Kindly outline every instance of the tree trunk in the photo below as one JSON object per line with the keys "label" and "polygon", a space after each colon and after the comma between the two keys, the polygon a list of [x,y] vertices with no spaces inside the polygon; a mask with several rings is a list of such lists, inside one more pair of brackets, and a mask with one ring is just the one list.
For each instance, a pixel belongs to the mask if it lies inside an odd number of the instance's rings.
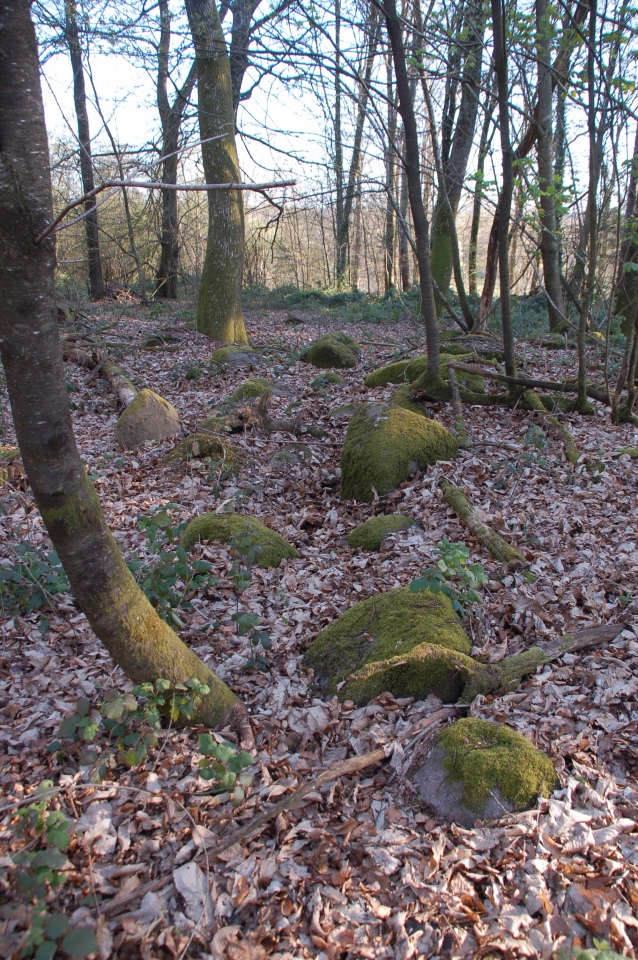
{"label": "tree trunk", "polygon": [[513,172],[513,153],[510,134],[508,63],[503,0],[491,0],[494,43],[494,66],[497,84],[500,134],[503,172],[501,194],[499,204],[500,214],[499,229],[498,258],[501,292],[501,312],[506,375],[516,377],[515,352],[511,308],[511,297],[509,271],[509,226],[514,183]]}
{"label": "tree trunk", "polygon": [[477,262],[478,240],[482,202],[484,191],[484,179],[485,163],[491,142],[490,129],[492,122],[492,115],[495,103],[492,85],[493,72],[486,94],[485,111],[478,153],[469,246],[468,265],[468,292],[475,295],[477,291]]}
{"label": "tree trunk", "polygon": [[[447,298],[453,271],[453,240],[451,233],[458,210],[474,136],[478,111],[481,75],[483,39],[487,15],[487,6],[480,0],[467,0],[461,35],[468,38],[462,45],[464,53],[461,100],[448,155],[443,143],[441,151],[443,182],[440,186],[433,220],[431,257],[433,280]],[[437,310],[440,317],[443,311],[443,302],[437,297]],[[451,42],[455,46],[461,46],[455,37]]]}
{"label": "tree trunk", "polygon": [[[73,90],[78,129],[80,164],[83,192],[87,194],[93,190],[95,186],[83,64],[77,20],[76,0],[65,0],[65,36],[69,51],[73,74]],[[98,221],[96,199],[93,197],[85,202],[84,207],[87,214],[85,218],[90,295],[93,300],[98,300],[104,296],[105,292],[100,253]]]}
{"label": "tree trunk", "polygon": [[547,298],[550,330],[554,330],[564,318],[565,311],[561,280],[560,255],[560,241],[557,233],[556,200],[556,186],[554,178],[552,118],[553,92],[551,71],[551,22],[548,0],[536,0],[537,59],[538,75],[538,131],[537,135],[538,183],[540,193],[541,227],[540,241],[545,289]]}
{"label": "tree trunk", "polygon": [[[360,195],[357,184],[361,171],[363,133],[369,97],[371,77],[379,39],[380,27],[376,7],[371,4],[367,25],[369,36],[364,74],[359,85],[355,131],[347,185],[340,210],[340,217],[338,208],[336,230],[337,262],[336,279],[338,287],[348,281],[349,244],[349,230],[355,196]],[[356,287],[356,281],[353,276],[352,283]]]}
{"label": "tree trunk", "polygon": [[387,123],[387,136],[385,156],[386,206],[384,232],[384,290],[386,294],[395,288],[395,257],[396,219],[394,207],[392,202],[395,192],[396,169],[395,160],[397,125],[397,113],[392,78],[392,62],[390,57],[386,61]]}
{"label": "tree trunk", "polygon": [[79,604],[95,632],[125,673],[135,682],[152,681],[162,677],[176,683],[197,677],[212,689],[199,705],[197,717],[203,723],[220,724],[242,709],[235,696],[177,636],[155,612],[133,578],[107,526],[97,495],[86,474],[73,436],[56,312],[54,284],[54,241],[50,238],[36,246],[34,240],[53,217],[47,136],[40,87],[37,47],[28,4],[21,0],[0,0],[0,47],[12,53],[0,59],[0,257],[5,266],[0,276],[0,348],[18,441],[32,492]]}
{"label": "tree trunk", "polygon": [[[475,329],[484,331],[491,309],[497,274],[499,243],[499,233],[503,222],[501,206],[502,196],[494,214],[488,244],[483,290],[475,323]],[[584,3],[577,3],[575,11],[569,21],[571,26],[562,39],[561,48],[552,65],[552,87],[555,88],[558,82],[558,78],[566,74],[572,51],[581,39],[581,27],[587,16],[588,6]],[[535,144],[538,133],[538,106],[535,105],[533,118],[528,123],[514,153],[514,160],[518,163],[527,157]]]}
{"label": "tree trunk", "polygon": [[406,292],[410,287],[410,247],[408,234],[406,229],[408,213],[408,197],[407,180],[405,168],[405,139],[402,131],[401,138],[401,150],[402,162],[400,170],[399,205],[399,229],[398,248],[400,283],[402,291]]}
{"label": "tree trunk", "polygon": [[[214,0],[186,0],[186,8],[196,54],[200,137],[203,141],[223,134],[222,138],[201,145],[205,179],[209,183],[239,182],[241,178],[235,140],[235,125],[229,60],[220,20]],[[243,320],[241,302],[244,248],[244,211],[241,191],[208,191],[208,232],[206,252],[198,293],[197,312],[197,330],[224,343],[248,343]]]}
{"label": "tree trunk", "polygon": [[[168,96],[169,60],[171,37],[171,16],[167,0],[159,0],[160,22],[160,41],[158,53],[157,100],[162,130],[162,182],[169,184],[177,184],[178,160],[177,152],[183,112],[192,92],[196,78],[196,65],[192,66],[171,107]],[[157,271],[155,297],[177,300],[177,291],[179,264],[179,239],[178,194],[176,190],[162,190],[162,226],[160,259]]]}
{"label": "tree trunk", "polygon": [[383,0],[383,11],[393,56],[399,109],[403,122],[405,138],[405,164],[409,199],[413,222],[423,315],[425,324],[427,355],[427,373],[435,378],[439,379],[439,328],[433,292],[429,243],[429,225],[423,200],[421,180],[419,141],[412,94],[406,66],[406,59],[400,21],[397,13],[395,0]]}
{"label": "tree trunk", "polygon": [[242,98],[241,91],[244,76],[249,65],[249,59],[248,55],[252,21],[260,0],[235,0],[232,5],[232,20],[230,62],[231,85],[234,117],[236,118],[239,103]]}

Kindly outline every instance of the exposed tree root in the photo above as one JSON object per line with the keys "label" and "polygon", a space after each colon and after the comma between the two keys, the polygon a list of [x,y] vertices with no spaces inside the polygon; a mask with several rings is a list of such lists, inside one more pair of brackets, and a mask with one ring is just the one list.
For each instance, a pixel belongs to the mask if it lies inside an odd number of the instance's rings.
{"label": "exposed tree root", "polygon": [[526,564],[525,557],[496,531],[483,521],[469,502],[461,490],[447,479],[442,479],[439,485],[445,500],[452,508],[462,522],[466,524],[469,529],[476,538],[490,553],[497,561],[508,563]]}
{"label": "exposed tree root", "polygon": [[[458,371],[479,376],[496,381],[506,383],[524,390],[529,388],[546,390],[552,392],[576,394],[578,389],[575,381],[567,381],[563,383],[539,380],[523,377],[513,377],[470,364],[457,362],[448,364]],[[607,392],[604,388],[591,384],[587,384],[587,396],[609,406],[610,399]]]}

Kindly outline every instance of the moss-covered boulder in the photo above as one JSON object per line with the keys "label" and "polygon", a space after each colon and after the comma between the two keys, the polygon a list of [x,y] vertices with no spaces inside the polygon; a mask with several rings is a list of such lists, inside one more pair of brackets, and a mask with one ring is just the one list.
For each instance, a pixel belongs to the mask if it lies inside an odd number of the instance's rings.
{"label": "moss-covered boulder", "polygon": [[385,495],[418,471],[441,460],[448,460],[456,456],[458,445],[451,433],[438,423],[399,407],[380,403],[362,404],[350,419],[341,454],[341,498],[370,502],[374,497],[374,490],[380,496]]}
{"label": "moss-covered boulder", "polygon": [[428,412],[425,406],[411,396],[411,384],[401,384],[395,388],[388,401],[390,405],[402,408],[423,417],[429,418]]}
{"label": "moss-covered boulder", "polygon": [[402,383],[406,381],[405,372],[410,363],[408,359],[404,359],[384,366],[370,372],[365,378],[365,383],[369,388],[384,387],[391,383]]}
{"label": "moss-covered boulder", "polygon": [[341,385],[345,383],[344,379],[340,374],[335,371],[328,370],[314,379],[311,383],[311,389],[316,392],[323,390],[330,386],[337,385]]}
{"label": "moss-covered boulder", "polygon": [[162,439],[174,435],[180,431],[180,421],[178,412],[173,405],[150,389],[144,387],[118,417],[115,429],[115,438],[123,449],[136,449],[146,441]]}
{"label": "moss-covered boulder", "polygon": [[274,388],[273,384],[267,379],[262,377],[257,377],[246,381],[237,388],[232,395],[232,401],[240,401],[260,397],[273,392]]}
{"label": "moss-covered boulder", "polygon": [[352,548],[359,548],[372,551],[379,551],[385,538],[392,533],[408,529],[415,525],[413,518],[402,515],[384,515],[371,518],[358,526],[347,535],[345,539]]}
{"label": "moss-covered boulder", "polygon": [[313,342],[305,352],[303,359],[314,366],[322,369],[337,368],[342,369],[356,367],[361,354],[361,348],[357,342],[343,331],[324,335]]}
{"label": "moss-covered boulder", "polygon": [[[372,597],[356,604],[319,634],[305,656],[305,665],[314,668],[316,679],[329,693],[362,705],[387,690],[398,696],[413,696],[421,699],[432,693],[449,702],[459,697],[463,684],[453,669],[445,668],[448,654],[452,655],[450,662],[462,655],[468,659],[472,645],[448,597],[426,591],[414,593],[406,587]],[[438,651],[444,666],[434,657],[418,657],[419,651]]]}
{"label": "moss-covered boulder", "polygon": [[286,539],[256,519],[251,517],[233,513],[218,515],[214,513],[205,513],[191,521],[183,532],[180,542],[184,549],[189,550],[198,542],[204,540],[216,541],[227,543],[249,534],[251,538],[251,544],[258,548],[256,563],[263,567],[277,567],[284,558],[296,558],[301,555]]}
{"label": "moss-covered boulder", "polygon": [[420,790],[423,801],[440,816],[449,822],[457,822],[469,829],[478,817],[484,820],[499,818],[508,812],[521,811],[535,806],[539,796],[547,796],[558,786],[558,779],[550,759],[519,733],[504,725],[475,718],[464,718],[446,727],[438,738],[426,761],[410,778]]}
{"label": "moss-covered boulder", "polygon": [[257,355],[250,347],[246,346],[239,347],[231,345],[222,347],[213,352],[210,359],[209,364],[212,370],[228,367],[236,368],[253,366]]}

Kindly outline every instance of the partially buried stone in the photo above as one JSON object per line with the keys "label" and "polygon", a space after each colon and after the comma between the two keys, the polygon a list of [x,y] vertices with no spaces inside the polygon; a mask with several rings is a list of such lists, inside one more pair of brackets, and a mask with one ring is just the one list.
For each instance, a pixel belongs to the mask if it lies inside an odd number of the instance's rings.
{"label": "partially buried stone", "polygon": [[146,441],[162,439],[177,434],[180,430],[180,421],[178,412],[172,404],[148,388],[143,388],[120,415],[115,428],[115,438],[123,449],[136,449]]}

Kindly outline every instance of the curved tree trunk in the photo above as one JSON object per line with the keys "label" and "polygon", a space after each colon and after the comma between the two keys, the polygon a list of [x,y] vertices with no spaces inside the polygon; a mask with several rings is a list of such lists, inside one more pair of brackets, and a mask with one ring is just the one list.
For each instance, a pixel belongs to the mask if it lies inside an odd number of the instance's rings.
{"label": "curved tree trunk", "polygon": [[[186,7],[195,49],[197,68],[200,139],[211,141],[201,145],[206,183],[239,182],[241,178],[235,140],[235,124],[229,59],[219,16],[214,0],[186,0]],[[225,343],[248,343],[243,320],[241,302],[244,249],[244,211],[241,190],[208,191],[208,232],[206,252],[198,294],[197,311],[197,330]]]}
{"label": "curved tree trunk", "polygon": [[[77,119],[80,163],[83,191],[86,195],[95,188],[88,113],[87,108],[84,72],[77,20],[77,9],[75,0],[65,0],[65,35],[69,51],[73,74],[73,85],[74,101]],[[87,242],[87,251],[90,293],[93,300],[98,300],[104,296],[105,292],[100,253],[98,220],[95,196],[85,201],[85,230]]]}
{"label": "curved tree trunk", "polygon": [[136,682],[165,678],[174,683],[197,677],[212,689],[199,705],[198,720],[217,725],[243,709],[234,695],[177,636],[157,614],[135,582],[106,523],[97,495],[87,476],[77,448],[71,424],[54,294],[54,241],[50,238],[36,246],[34,240],[53,217],[47,136],[41,97],[36,39],[25,0],[0,0],[0,48],[12,51],[11,58],[0,57],[0,258],[5,266],[0,275],[0,348],[18,441],[34,497],[79,604],[95,632],[125,673]]}

